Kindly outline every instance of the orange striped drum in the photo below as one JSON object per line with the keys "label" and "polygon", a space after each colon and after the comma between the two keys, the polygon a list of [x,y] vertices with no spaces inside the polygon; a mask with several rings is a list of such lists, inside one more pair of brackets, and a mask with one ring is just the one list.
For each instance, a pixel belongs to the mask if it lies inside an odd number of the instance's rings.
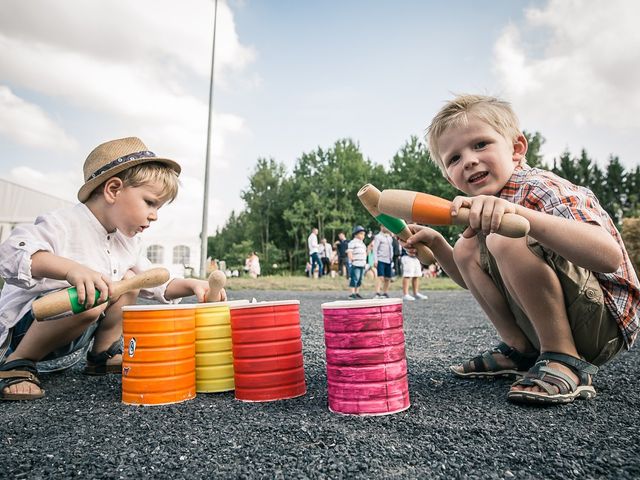
{"label": "orange striped drum", "polygon": [[196,397],[195,322],[195,304],[171,304],[169,305],[135,305],[123,307],[123,322],[124,344],[122,383],[122,400],[124,404],[147,405],[157,405],[177,403]]}

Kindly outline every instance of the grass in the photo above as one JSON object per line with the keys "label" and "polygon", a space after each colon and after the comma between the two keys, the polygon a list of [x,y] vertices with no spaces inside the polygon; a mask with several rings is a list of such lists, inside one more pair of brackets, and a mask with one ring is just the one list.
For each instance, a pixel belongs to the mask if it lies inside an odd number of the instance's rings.
{"label": "grass", "polygon": [[[323,277],[319,279],[313,279],[303,276],[264,276],[256,279],[249,277],[234,277],[227,280],[226,288],[230,290],[243,290],[247,289],[264,290],[316,291],[348,291],[348,281],[342,277]],[[423,278],[420,282],[420,286],[421,290],[452,290],[461,289],[450,278]],[[374,278],[366,277],[360,290],[372,292],[375,290],[375,282]],[[391,285],[391,289],[402,289],[402,279],[396,278]]]}
{"label": "grass", "polygon": [[[279,290],[302,291],[348,291],[348,281],[342,277],[323,277],[319,279],[313,279],[303,276],[286,276],[278,275],[260,277],[256,279],[249,277],[234,277],[227,280],[226,288],[233,290]],[[420,282],[420,290],[455,290],[461,288],[448,278],[423,278]],[[374,278],[366,277],[361,288],[362,291],[371,292],[376,288]],[[391,289],[402,289],[402,280],[397,278],[391,283]],[[0,291],[4,283],[0,277]]]}

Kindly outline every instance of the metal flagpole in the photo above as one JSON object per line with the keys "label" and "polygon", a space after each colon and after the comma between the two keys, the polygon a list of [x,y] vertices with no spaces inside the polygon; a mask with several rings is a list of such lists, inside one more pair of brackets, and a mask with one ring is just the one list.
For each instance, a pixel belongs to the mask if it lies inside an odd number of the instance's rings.
{"label": "metal flagpole", "polygon": [[216,36],[217,10],[218,0],[214,0],[214,12],[213,35],[210,79],[209,98],[208,120],[207,129],[207,139],[204,182],[203,215],[202,218],[201,244],[200,278],[205,278],[207,274],[207,258],[208,236],[208,201],[210,160],[211,144],[211,139],[213,103],[214,77],[215,44]]}

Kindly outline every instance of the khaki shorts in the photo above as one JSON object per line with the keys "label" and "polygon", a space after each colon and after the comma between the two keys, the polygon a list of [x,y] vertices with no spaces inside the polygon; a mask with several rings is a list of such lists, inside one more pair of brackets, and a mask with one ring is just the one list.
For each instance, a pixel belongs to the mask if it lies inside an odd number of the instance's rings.
{"label": "khaki shorts", "polygon": [[[537,256],[542,259],[556,272],[562,287],[567,314],[577,351],[589,362],[599,366],[613,358],[624,349],[625,343],[615,319],[604,303],[604,297],[600,284],[591,271],[575,265],[528,237],[528,247]],[[494,258],[488,251],[483,237],[479,235],[481,267],[488,273],[507,300],[518,325],[533,345],[539,350],[540,345],[532,323],[506,289]]]}

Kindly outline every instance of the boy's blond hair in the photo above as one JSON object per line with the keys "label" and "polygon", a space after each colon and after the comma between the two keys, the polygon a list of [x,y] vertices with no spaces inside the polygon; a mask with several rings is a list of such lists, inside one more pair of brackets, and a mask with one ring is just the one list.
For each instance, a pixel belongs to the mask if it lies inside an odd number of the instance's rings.
{"label": "boy's blond hair", "polygon": [[[159,183],[162,187],[162,194],[160,199],[163,203],[167,202],[171,203],[177,196],[179,187],[179,181],[177,172],[165,164],[158,162],[147,162],[131,166],[113,176],[122,179],[124,187],[138,187],[152,183]],[[104,182],[93,191],[93,195],[101,193],[104,187]]]}
{"label": "boy's blond hair", "polygon": [[436,115],[426,130],[426,139],[431,159],[443,172],[446,177],[446,167],[438,149],[438,141],[445,131],[452,127],[467,126],[470,116],[477,118],[490,126],[509,141],[515,141],[522,133],[519,127],[519,121],[510,104],[505,101],[492,96],[474,95],[464,94],[459,96],[448,102]]}

